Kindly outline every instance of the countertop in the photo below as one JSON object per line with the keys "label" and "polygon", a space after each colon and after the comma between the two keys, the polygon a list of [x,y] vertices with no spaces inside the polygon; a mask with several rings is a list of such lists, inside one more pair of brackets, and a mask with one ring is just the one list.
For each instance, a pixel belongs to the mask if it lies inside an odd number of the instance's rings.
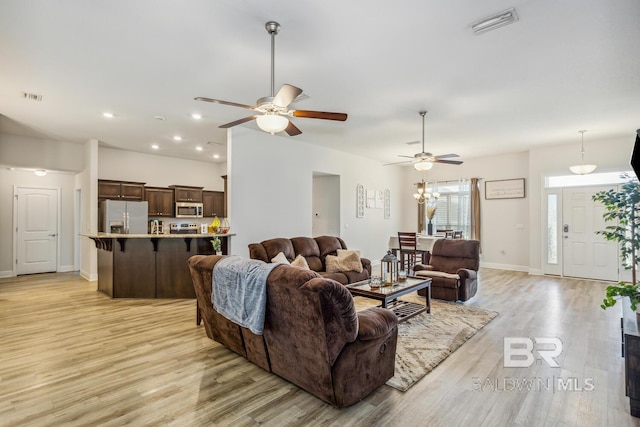
{"label": "countertop", "polygon": [[235,233],[216,234],[212,233],[183,234],[133,234],[111,233],[100,232],[93,234],[81,234],[81,236],[92,238],[106,239],[113,238],[117,239],[128,238],[132,239],[141,238],[166,238],[173,239],[196,238],[230,237],[235,235]]}

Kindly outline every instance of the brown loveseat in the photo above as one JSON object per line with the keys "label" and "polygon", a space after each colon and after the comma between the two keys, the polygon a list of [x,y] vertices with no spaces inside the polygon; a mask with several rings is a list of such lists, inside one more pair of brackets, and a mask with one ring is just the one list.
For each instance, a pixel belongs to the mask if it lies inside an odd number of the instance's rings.
{"label": "brown loveseat", "polygon": [[189,258],[189,266],[207,336],[254,363],[302,388],[324,401],[339,407],[349,406],[361,400],[393,376],[397,337],[397,317],[389,310],[375,307],[356,313],[352,296],[346,288],[335,281],[324,278],[312,271],[286,265],[279,265],[272,270],[267,279],[267,305],[263,335],[257,335],[220,315],[212,306],[212,279],[214,265],[223,257],[197,255]]}
{"label": "brown loveseat", "polygon": [[[431,294],[433,298],[455,301],[466,301],[476,294],[478,285],[477,274],[479,267],[479,241],[475,240],[449,239],[439,239],[434,243],[428,265],[417,264],[414,268],[415,274],[420,277],[428,277],[432,278],[431,289]],[[418,291],[419,295],[424,295],[424,291]]]}
{"label": "brown loveseat", "polygon": [[310,269],[318,273],[324,277],[335,280],[345,285],[356,282],[369,279],[371,275],[371,261],[365,258],[360,258],[363,268],[362,272],[351,271],[337,272],[326,272],[326,255],[336,255],[338,249],[348,249],[345,243],[340,237],[326,236],[314,237],[316,238],[304,237],[297,237],[289,239],[285,238],[275,238],[256,243],[249,244],[249,252],[250,258],[261,260],[268,263],[281,252],[285,255],[289,262],[293,261],[299,254],[304,256]]}

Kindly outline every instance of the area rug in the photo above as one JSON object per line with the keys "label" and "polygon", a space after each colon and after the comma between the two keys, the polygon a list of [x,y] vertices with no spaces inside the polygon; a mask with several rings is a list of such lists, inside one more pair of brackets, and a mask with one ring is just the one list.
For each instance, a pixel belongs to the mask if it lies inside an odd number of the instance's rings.
{"label": "area rug", "polygon": [[[431,314],[423,313],[400,323],[398,329],[398,337],[395,366],[395,375],[386,384],[399,390],[405,391],[431,371],[439,364],[499,314],[497,312],[463,304],[431,300]],[[376,305],[377,301],[361,297],[354,298],[357,311]],[[417,295],[411,295],[401,298],[424,304],[424,298]]]}

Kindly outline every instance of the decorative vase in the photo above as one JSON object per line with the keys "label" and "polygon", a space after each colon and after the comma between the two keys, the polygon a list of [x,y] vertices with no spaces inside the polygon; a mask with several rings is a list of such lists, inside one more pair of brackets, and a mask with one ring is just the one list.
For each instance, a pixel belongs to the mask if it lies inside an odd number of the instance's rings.
{"label": "decorative vase", "polygon": [[433,226],[430,218],[428,225],[427,226],[428,235],[433,235]]}

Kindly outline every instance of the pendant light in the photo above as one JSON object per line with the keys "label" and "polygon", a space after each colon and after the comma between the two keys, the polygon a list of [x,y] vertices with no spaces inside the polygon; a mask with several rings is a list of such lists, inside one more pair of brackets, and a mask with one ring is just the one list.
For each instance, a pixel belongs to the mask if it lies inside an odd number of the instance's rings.
{"label": "pendant light", "polygon": [[572,173],[580,175],[588,174],[594,171],[597,167],[597,165],[591,164],[584,164],[584,134],[587,130],[580,130],[579,133],[581,133],[581,161],[580,165],[576,165],[569,168]]}

